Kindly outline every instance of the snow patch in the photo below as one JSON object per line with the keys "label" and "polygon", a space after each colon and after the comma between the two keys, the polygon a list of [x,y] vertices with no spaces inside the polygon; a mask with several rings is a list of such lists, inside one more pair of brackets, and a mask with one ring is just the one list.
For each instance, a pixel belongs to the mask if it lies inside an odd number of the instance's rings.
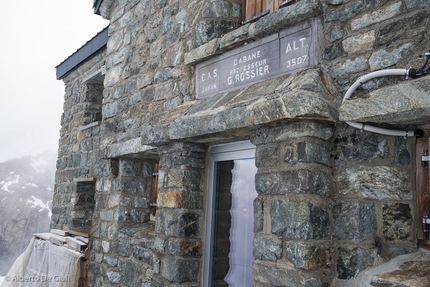
{"label": "snow patch", "polygon": [[36,187],[37,187],[39,186],[33,183],[26,183],[25,186]]}
{"label": "snow patch", "polygon": [[8,178],[6,182],[4,181],[0,182],[2,185],[1,189],[5,190],[6,192],[13,193],[14,191],[9,190],[9,188],[11,185],[19,183],[19,179],[20,177],[19,175],[15,175],[15,179],[12,179]]}
{"label": "snow patch", "polygon": [[51,217],[52,213],[51,209],[50,209],[49,205],[51,202],[52,201],[48,201],[45,203],[41,200],[32,195],[32,199],[28,199],[26,203],[27,204],[31,204],[31,208],[39,208],[39,212],[41,212],[44,210],[48,210],[48,216]]}

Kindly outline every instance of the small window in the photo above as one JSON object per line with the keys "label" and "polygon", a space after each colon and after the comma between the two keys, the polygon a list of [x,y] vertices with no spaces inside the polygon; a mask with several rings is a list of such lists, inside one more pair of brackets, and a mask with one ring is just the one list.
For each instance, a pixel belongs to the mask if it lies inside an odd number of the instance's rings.
{"label": "small window", "polygon": [[298,2],[300,0],[284,0],[286,1],[278,0],[243,0],[242,5],[243,24],[253,21],[263,16],[273,12],[277,10],[282,7],[290,5]]}
{"label": "small window", "polygon": [[94,123],[99,123],[102,119],[102,110],[103,92],[104,88],[103,84],[106,70],[105,66],[102,66],[101,68],[83,79],[83,97],[82,95],[83,107],[84,113],[82,119],[82,125],[85,129],[94,126]]}
{"label": "small window", "polygon": [[74,230],[77,229],[88,232],[91,226],[93,213],[95,208],[95,179],[91,178],[86,179],[82,179],[81,181],[77,181],[76,186],[76,191],[73,195],[71,201],[72,205],[71,210],[71,222],[69,222],[69,227]]}

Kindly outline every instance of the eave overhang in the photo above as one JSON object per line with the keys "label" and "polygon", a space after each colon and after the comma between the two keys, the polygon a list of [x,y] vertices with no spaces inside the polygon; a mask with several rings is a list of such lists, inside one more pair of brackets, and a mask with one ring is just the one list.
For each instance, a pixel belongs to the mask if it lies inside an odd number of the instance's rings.
{"label": "eave overhang", "polygon": [[56,75],[57,79],[60,79],[87,59],[105,47],[107,43],[108,37],[108,26],[100,32],[80,48],[56,67]]}

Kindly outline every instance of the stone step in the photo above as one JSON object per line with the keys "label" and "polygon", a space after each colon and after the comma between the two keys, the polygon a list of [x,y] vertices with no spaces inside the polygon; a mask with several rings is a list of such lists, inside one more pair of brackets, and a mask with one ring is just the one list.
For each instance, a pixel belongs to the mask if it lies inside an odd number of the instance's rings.
{"label": "stone step", "polygon": [[430,261],[406,261],[399,266],[397,270],[394,270],[386,273],[376,274],[371,281],[371,285],[377,287],[426,287],[430,286]]}

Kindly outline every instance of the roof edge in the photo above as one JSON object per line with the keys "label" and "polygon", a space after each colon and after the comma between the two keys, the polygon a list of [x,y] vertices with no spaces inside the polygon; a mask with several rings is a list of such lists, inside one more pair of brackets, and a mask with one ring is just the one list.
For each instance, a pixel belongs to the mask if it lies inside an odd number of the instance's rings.
{"label": "roof edge", "polygon": [[107,26],[75,52],[62,62],[56,66],[56,76],[58,81],[60,79],[87,59],[106,46],[108,39],[108,30],[109,26]]}

